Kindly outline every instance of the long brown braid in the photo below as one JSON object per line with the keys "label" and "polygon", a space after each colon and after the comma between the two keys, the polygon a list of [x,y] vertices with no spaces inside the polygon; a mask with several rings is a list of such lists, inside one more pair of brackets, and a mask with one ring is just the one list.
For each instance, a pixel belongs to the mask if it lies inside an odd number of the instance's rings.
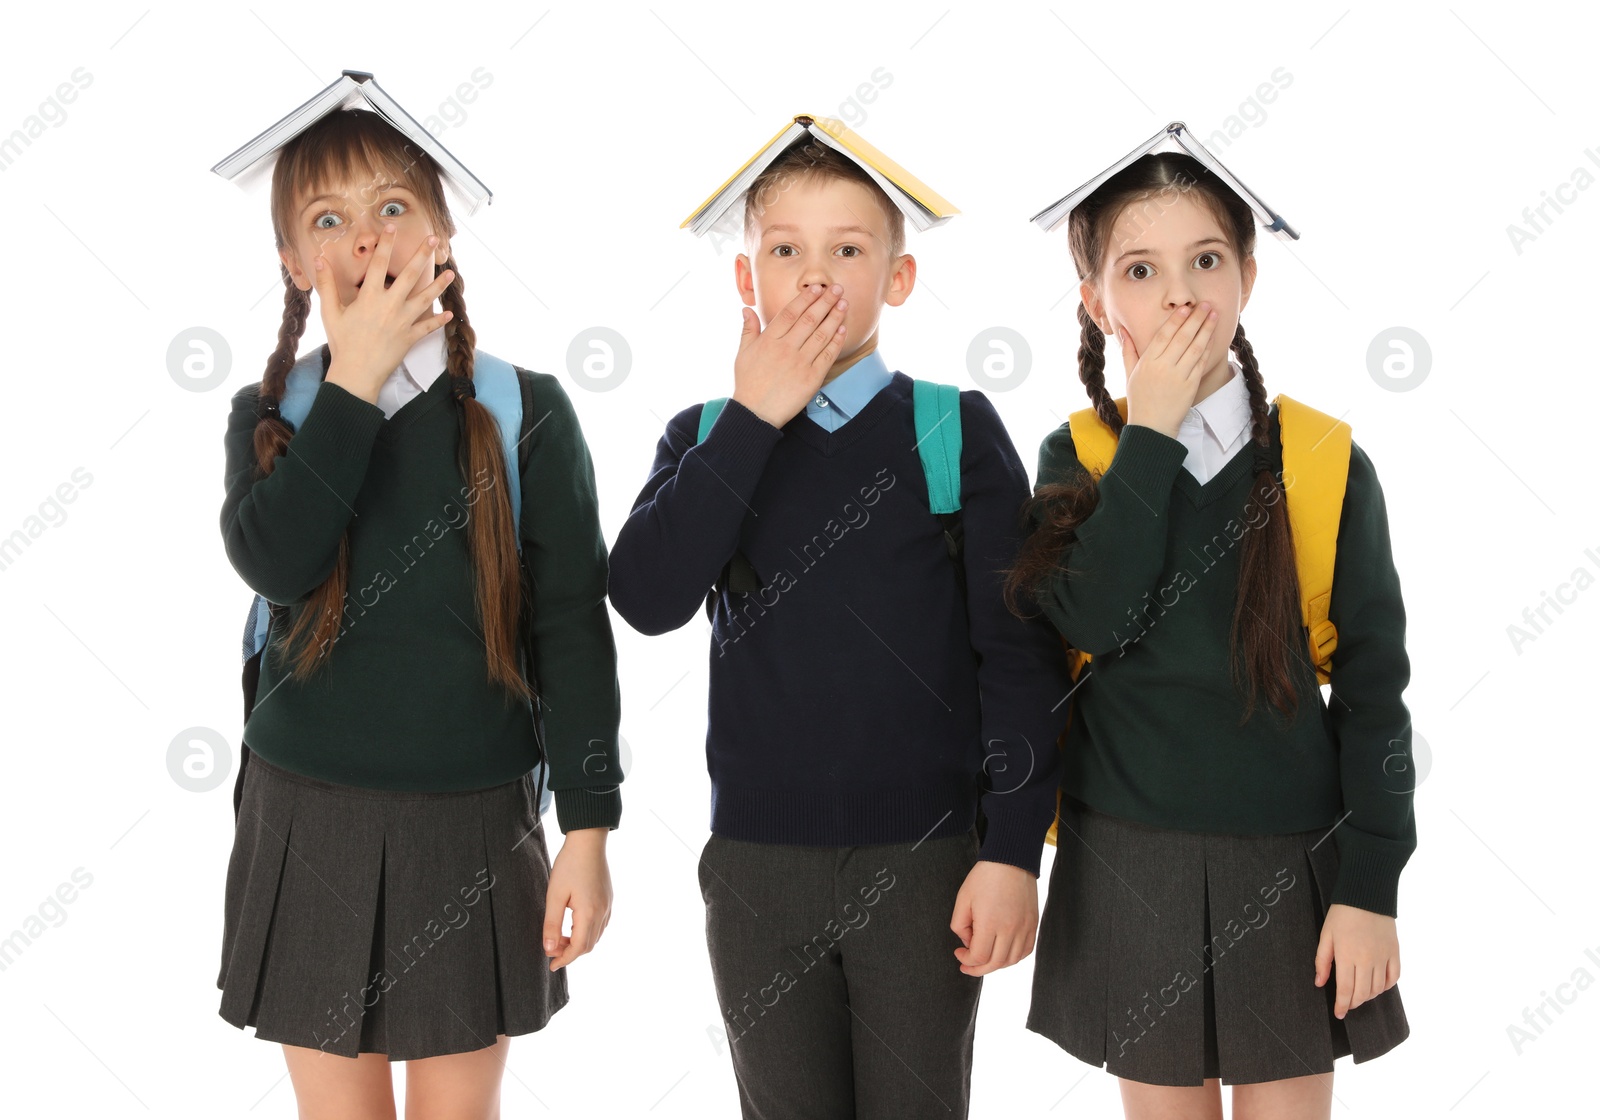
{"label": "long brown braid", "polygon": [[[1298,707],[1297,677],[1308,675],[1295,651],[1304,646],[1298,582],[1284,492],[1279,478],[1282,456],[1273,439],[1269,406],[1254,352],[1240,324],[1231,343],[1242,370],[1251,408],[1254,482],[1248,503],[1268,505],[1271,512],[1261,527],[1244,535],[1230,636],[1233,676],[1245,699],[1242,723],[1250,718],[1262,693],[1279,712],[1292,719]],[[1247,205],[1193,158],[1174,152],[1143,157],[1112,177],[1070,214],[1068,237],[1080,280],[1094,282],[1103,264],[1112,227],[1127,206],[1187,191],[1216,215],[1242,261],[1254,252],[1255,220]],[[1032,529],[1003,585],[1007,607],[1020,618],[1034,618],[1047,581],[1070,572],[1063,563],[1080,527],[1098,503],[1098,482],[1085,470],[1053,480],[1042,480],[1023,512]],[[1125,423],[1104,383],[1105,336],[1081,302],[1077,314],[1080,325],[1077,372],[1098,417],[1116,434]]]}
{"label": "long brown braid", "polygon": [[[460,433],[457,467],[465,481],[484,480],[466,538],[475,573],[476,605],[487,657],[488,679],[523,701],[535,696],[522,671],[516,639],[525,604],[516,533],[507,485],[507,465],[497,420],[476,398],[473,380],[475,337],[464,303],[464,284],[453,256],[442,265],[455,273],[438,300],[453,316],[445,326],[448,374]],[[437,164],[371,111],[343,110],[330,114],[282,148],[273,174],[272,215],[278,249],[290,248],[297,201],[329,182],[373,181],[379,172],[403,183],[424,203],[442,240],[455,235]],[[284,266],[284,309],[276,348],[269,357],[259,390],[254,446],[260,478],[271,473],[294,433],[278,409],[311,308],[310,292],[300,290]],[[348,527],[341,537],[333,570],[304,602],[278,646],[294,677],[304,681],[328,658],[340,632],[349,580],[350,547]]]}
{"label": "long brown braid", "polygon": [[1104,364],[1105,336],[1088,312],[1087,308],[1080,302],[1077,313],[1080,325],[1080,344],[1078,352],[1079,376],[1100,419],[1116,434],[1120,434],[1125,422],[1104,384]]}
{"label": "long brown braid", "polygon": [[[1254,352],[1240,323],[1231,344],[1241,368],[1251,408],[1254,480],[1250,500],[1269,510],[1266,518],[1244,536],[1240,553],[1238,589],[1230,633],[1230,647],[1241,654],[1232,660],[1234,678],[1246,695],[1245,720],[1253,713],[1259,694],[1264,692],[1269,703],[1290,719],[1299,708],[1291,641],[1303,644],[1300,594],[1286,494],[1281,481],[1281,445],[1272,439],[1269,403]],[[1248,525],[1257,525],[1255,517],[1246,518]]]}

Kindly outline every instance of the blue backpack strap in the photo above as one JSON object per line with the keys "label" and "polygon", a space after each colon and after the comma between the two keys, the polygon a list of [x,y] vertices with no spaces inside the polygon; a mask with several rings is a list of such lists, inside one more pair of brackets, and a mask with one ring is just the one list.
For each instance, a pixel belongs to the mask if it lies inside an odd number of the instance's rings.
{"label": "blue backpack strap", "polygon": [[[323,379],[322,347],[318,347],[297,359],[286,376],[285,389],[279,404],[280,415],[295,431],[303,424]],[[255,595],[248,612],[243,637],[243,661],[247,662],[265,648],[270,621],[270,606],[262,596]]]}
{"label": "blue backpack strap", "polygon": [[284,394],[279,406],[282,417],[296,430],[302,425],[323,379],[323,368],[320,347],[310,352],[296,361],[287,375]]}
{"label": "blue backpack strap", "polygon": [[269,612],[267,604],[263,597],[258,594],[254,598],[248,612],[243,635],[243,662],[247,662],[264,648],[269,624]]}
{"label": "blue backpack strap", "polygon": [[474,391],[477,400],[491,411],[499,424],[505,461],[507,465],[514,527],[519,553],[521,549],[520,523],[521,503],[520,473],[517,467],[519,460],[519,443],[522,427],[522,395],[517,372],[511,363],[478,349],[474,353]]}
{"label": "blue backpack strap", "polygon": [[702,406],[696,443],[703,441],[729,398],[723,397],[709,400]]}
{"label": "blue backpack strap", "polygon": [[[514,532],[518,553],[522,553],[522,540],[520,531],[521,501],[520,465],[528,450],[525,443],[532,433],[524,430],[524,388],[515,365],[477,348],[474,353],[474,370],[473,377],[475,398],[494,414],[500,429],[510,491]],[[550,767],[542,742],[543,734],[539,715],[531,702],[528,707],[539,741],[539,761],[530,772],[534,788],[538,793],[538,814],[541,819],[553,806],[553,792],[549,787]],[[532,672],[531,653],[527,671]]]}
{"label": "blue backpack strap", "polygon": [[926,478],[931,510],[937,514],[953,513],[961,508],[960,468],[962,441],[958,387],[914,379],[913,386],[914,423],[918,449]]}

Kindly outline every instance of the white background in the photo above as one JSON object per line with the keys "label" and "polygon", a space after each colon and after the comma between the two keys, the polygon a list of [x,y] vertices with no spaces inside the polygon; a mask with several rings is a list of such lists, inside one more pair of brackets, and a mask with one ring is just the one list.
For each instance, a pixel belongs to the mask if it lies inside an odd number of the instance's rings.
{"label": "white background", "polygon": [[[1561,989],[1573,1001],[1519,1054],[1507,1029],[1579,970],[1600,979],[1593,826],[1600,777],[1591,712],[1600,590],[1587,588],[1519,649],[1507,629],[1582,568],[1600,577],[1593,463],[1597,189],[1581,190],[1518,250],[1507,230],[1583,167],[1600,175],[1592,32],[1571,7],[1264,5],[927,6],[721,5],[495,7],[278,3],[246,9],[78,5],[8,16],[0,137],[25,123],[79,67],[93,80],[5,169],[7,348],[0,535],[53,521],[0,575],[8,761],[0,808],[0,937],[22,926],[81,867],[92,879],[0,973],[6,1114],[289,1118],[296,1109],[280,1051],[217,1017],[223,879],[232,836],[231,771],[208,793],[189,792],[168,774],[192,727],[212,730],[237,754],[240,719],[238,640],[248,596],[221,549],[222,439],[230,394],[261,376],[282,308],[264,187],[248,193],[210,173],[212,164],[348,68],[367,69],[415,115],[453,116],[440,139],[496,192],[455,242],[481,346],[565,381],[594,451],[606,538],[613,540],[645,475],[666,417],[690,403],[728,392],[740,320],[731,260],[677,226],[699,201],[796,111],[841,116],[963,210],[948,226],[909,240],[921,268],[913,297],[884,316],[881,348],[891,368],[972,388],[968,344],[997,324],[1023,333],[1033,364],[1018,388],[990,394],[1031,471],[1040,440],[1084,401],[1075,376],[1074,278],[1065,238],[1030,226],[1029,216],[1174,118],[1206,139],[1236,116],[1239,135],[1213,150],[1303,232],[1301,242],[1259,241],[1259,281],[1244,318],[1267,384],[1348,419],[1384,483],[1409,616],[1410,709],[1431,757],[1416,798],[1420,844],[1401,881],[1399,926],[1411,1039],[1377,1062],[1337,1065],[1335,1116],[1593,1115],[1600,990]],[[544,1032],[512,1041],[505,1116],[735,1117],[736,1098],[706,957],[695,863],[709,816],[703,750],[708,632],[703,620],[649,641],[615,618],[630,758],[622,828],[609,841],[617,906],[598,950],[571,967],[572,1001]],[[1023,1029],[1032,960],[985,979],[974,1073],[973,1116],[1118,1115],[1116,1082]],[[622,332],[632,351],[628,377],[609,393],[586,391],[565,369],[569,343],[597,324]],[[232,351],[226,382],[197,394],[169,373],[168,347],[198,326],[220,332]],[[1432,353],[1424,383],[1395,393],[1369,371],[1368,347],[1395,326],[1421,333]],[[93,478],[57,509],[39,509],[80,468]],[[492,78],[469,105],[449,101],[480,67]],[[849,100],[880,69],[893,79],[869,102]],[[1280,67],[1291,79],[1270,104],[1254,96]],[[315,314],[302,350],[323,340]]]}

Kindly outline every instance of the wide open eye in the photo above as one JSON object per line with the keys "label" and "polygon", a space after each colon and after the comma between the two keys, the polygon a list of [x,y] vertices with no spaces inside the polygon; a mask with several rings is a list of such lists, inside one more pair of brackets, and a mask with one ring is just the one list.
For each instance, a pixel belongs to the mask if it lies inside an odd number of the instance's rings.
{"label": "wide open eye", "polygon": [[1128,267],[1125,274],[1129,279],[1138,280],[1143,280],[1154,274],[1154,268],[1146,262],[1136,262]]}
{"label": "wide open eye", "polygon": [[1203,270],[1214,270],[1221,267],[1222,259],[1220,254],[1214,251],[1205,251],[1195,257],[1194,266]]}

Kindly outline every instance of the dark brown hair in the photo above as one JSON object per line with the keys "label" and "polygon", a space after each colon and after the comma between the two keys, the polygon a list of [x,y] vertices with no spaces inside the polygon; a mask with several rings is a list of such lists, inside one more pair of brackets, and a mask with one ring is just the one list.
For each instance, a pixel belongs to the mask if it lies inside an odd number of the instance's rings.
{"label": "dark brown hair", "polygon": [[[1230,344],[1243,371],[1252,420],[1255,475],[1250,500],[1274,508],[1264,524],[1247,532],[1241,546],[1239,574],[1230,638],[1233,678],[1245,695],[1244,722],[1251,717],[1260,694],[1290,719],[1298,707],[1295,649],[1304,644],[1298,582],[1287,510],[1270,432],[1269,406],[1255,356],[1240,324]],[[1186,195],[1211,210],[1241,262],[1253,254],[1256,227],[1251,209],[1194,158],[1176,152],[1145,156],[1115,175],[1070,213],[1068,232],[1070,248],[1080,280],[1097,286],[1112,229],[1127,207]],[[1024,544],[1003,588],[1008,607],[1020,617],[1029,617],[1016,606],[1020,593],[1036,600],[1046,581],[1067,570],[1062,563],[1079,526],[1092,512],[1098,500],[1098,483],[1085,471],[1073,477],[1040,486],[1024,510],[1030,524],[1038,525]],[[1079,377],[1099,418],[1116,434],[1125,423],[1104,383],[1105,336],[1080,301]]]}
{"label": "dark brown hair", "polygon": [[[352,109],[333,112],[283,147],[272,175],[271,214],[277,248],[292,251],[298,202],[344,183],[398,182],[408,187],[426,207],[438,236],[448,238],[456,234],[437,164],[373,112]],[[524,701],[535,697],[518,663],[517,627],[526,603],[507,486],[489,486],[480,498],[466,538],[475,573],[478,614],[487,653],[488,678]],[[507,478],[507,468],[498,425],[491,412],[475,399],[473,384],[475,334],[466,312],[461,274],[452,255],[443,266],[455,274],[438,299],[453,316],[446,326],[447,365],[460,435],[457,467],[464,479]],[[254,446],[260,477],[269,474],[286,451],[293,431],[277,411],[311,308],[311,293],[297,288],[287,267],[281,267],[285,302],[276,348],[268,360],[260,387]],[[340,541],[336,563],[328,578],[313,592],[282,641],[280,656],[291,657],[291,675],[304,681],[328,656],[341,628],[349,577],[350,552],[348,528]]]}
{"label": "dark brown hair", "polygon": [[782,193],[800,182],[819,180],[840,179],[864,185],[876,197],[886,216],[890,239],[888,249],[891,260],[903,253],[905,244],[905,216],[883,190],[861,166],[834,149],[814,139],[796,141],[755,179],[745,196],[744,229],[747,245],[758,233],[758,222],[767,207]]}

